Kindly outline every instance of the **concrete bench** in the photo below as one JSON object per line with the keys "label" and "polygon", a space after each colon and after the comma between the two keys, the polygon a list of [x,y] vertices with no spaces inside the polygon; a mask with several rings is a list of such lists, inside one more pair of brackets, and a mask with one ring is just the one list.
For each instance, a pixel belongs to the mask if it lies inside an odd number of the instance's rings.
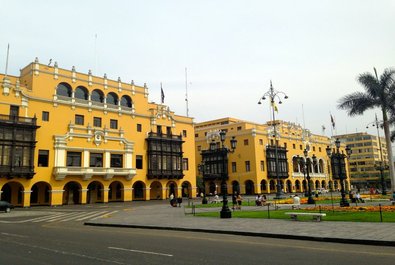
{"label": "concrete bench", "polygon": [[275,208],[278,209],[284,208],[295,209],[300,209],[300,204],[276,204]]}
{"label": "concrete bench", "polygon": [[318,222],[322,220],[320,219],[325,216],[326,216],[326,213],[315,213],[297,212],[287,212],[284,214],[289,215],[290,215],[291,219],[296,221],[297,220],[297,216],[312,216],[314,220]]}
{"label": "concrete bench", "polygon": [[392,206],[394,206],[395,204],[395,200],[391,201]]}

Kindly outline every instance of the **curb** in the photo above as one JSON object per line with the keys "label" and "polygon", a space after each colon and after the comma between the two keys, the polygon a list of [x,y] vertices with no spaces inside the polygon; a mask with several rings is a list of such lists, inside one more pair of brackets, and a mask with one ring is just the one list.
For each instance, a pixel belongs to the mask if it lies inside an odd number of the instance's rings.
{"label": "curb", "polygon": [[357,244],[364,245],[387,246],[395,247],[395,241],[366,240],[359,239],[341,238],[321,237],[307,236],[291,235],[283,234],[263,233],[251,232],[233,231],[215,230],[195,228],[166,227],[160,226],[137,225],[129,224],[98,223],[90,222],[85,222],[84,225],[91,226],[111,227],[128,228],[148,229],[161,230],[183,231],[207,233],[224,234],[244,236],[273,238],[312,241],[325,242],[334,243]]}

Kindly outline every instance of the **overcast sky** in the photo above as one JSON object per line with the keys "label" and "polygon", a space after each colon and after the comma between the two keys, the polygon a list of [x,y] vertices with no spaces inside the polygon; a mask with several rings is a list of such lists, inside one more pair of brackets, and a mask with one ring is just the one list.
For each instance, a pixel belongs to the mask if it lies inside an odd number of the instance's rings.
{"label": "overcast sky", "polygon": [[103,1],[98,0],[30,1],[0,0],[0,73],[5,71],[7,44],[10,43],[9,74],[19,75],[19,70],[38,57],[41,62],[46,64],[51,59],[58,62],[59,67],[69,69],[74,65],[77,71],[87,73],[90,68],[94,75],[102,76],[105,72],[111,80],[120,77],[125,83],[134,80],[138,85],[148,84],[150,101],[160,102],[160,82],[165,94],[165,103],[178,114],[186,115],[185,92],[185,70],[187,66],[188,84],[189,114],[198,122],[225,117],[233,117],[263,124],[270,119],[268,102],[258,106],[258,99],[269,89],[271,79],[275,90],[284,91],[289,97],[280,107],[276,118],[304,125],[314,133],[323,134],[322,125],[326,127],[325,135],[330,136],[330,112],[335,117],[337,134],[366,131],[376,135],[376,130],[366,130],[366,125],[374,120],[374,113],[381,115],[379,110],[368,112],[363,116],[349,118],[345,111],[337,109],[337,103],[342,96],[363,89],[356,81],[357,76],[376,67],[380,75],[385,68],[395,67],[395,1],[386,0],[274,1],[187,0]]}

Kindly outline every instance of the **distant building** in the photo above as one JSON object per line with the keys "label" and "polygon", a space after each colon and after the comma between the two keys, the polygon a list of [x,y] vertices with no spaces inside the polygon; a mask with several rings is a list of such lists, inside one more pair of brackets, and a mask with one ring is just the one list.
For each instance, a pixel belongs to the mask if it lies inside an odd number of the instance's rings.
{"label": "distant building", "polygon": [[[304,192],[307,188],[306,176],[298,162],[298,156],[302,158],[304,149],[308,149],[308,158],[311,162],[314,154],[317,159],[317,163],[310,166],[309,171],[312,183],[311,189],[330,188],[337,189],[341,187],[338,179],[333,180],[330,173],[329,159],[326,152],[327,146],[331,144],[330,137],[316,135],[296,124],[279,120],[275,121],[278,134],[277,143],[274,142],[272,121],[265,124],[259,124],[232,118],[224,118],[197,123],[195,127],[196,157],[197,167],[199,164],[201,170],[199,174],[202,178],[205,186],[203,191],[208,194],[221,193],[221,181],[218,176],[222,169],[218,167],[218,158],[208,152],[210,143],[214,142],[219,146],[220,142],[217,135],[221,131],[226,131],[225,145],[230,147],[230,140],[233,136],[237,141],[237,146],[235,152],[228,155],[227,170],[229,177],[227,181],[228,193],[238,192],[249,195],[261,193],[276,193],[277,175],[275,161],[275,144],[277,145],[280,185],[285,192]],[[349,178],[346,182],[346,189],[349,189]],[[345,146],[341,146],[343,152]]]}
{"label": "distant building", "polygon": [[345,145],[349,145],[352,150],[352,154],[350,158],[350,162],[351,184],[356,188],[381,187],[381,175],[378,169],[380,165],[381,161],[383,161],[384,169],[383,174],[389,186],[390,181],[388,177],[389,173],[387,167],[389,162],[386,142],[384,137],[380,137],[382,156],[381,155],[378,137],[364,132],[359,133],[355,133],[332,136],[335,138],[339,138]]}
{"label": "distant building", "polygon": [[0,75],[0,199],[8,201],[17,206],[79,204],[100,202],[165,199],[172,193],[176,196],[187,196],[194,197],[196,193],[196,183],[193,118],[177,115],[165,105],[148,102],[148,89],[146,85],[142,86],[122,82],[120,78],[113,80],[92,75],[91,70],[87,74],[77,72],[74,67],[70,70],[58,68],[57,63],[53,66],[42,65],[36,60],[21,70],[20,76]]}

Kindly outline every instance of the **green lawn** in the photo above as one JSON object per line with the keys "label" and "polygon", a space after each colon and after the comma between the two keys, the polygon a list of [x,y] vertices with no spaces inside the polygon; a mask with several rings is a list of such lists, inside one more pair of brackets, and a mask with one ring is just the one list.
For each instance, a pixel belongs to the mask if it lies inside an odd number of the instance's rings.
{"label": "green lawn", "polygon": [[[359,212],[347,212],[335,211],[336,212],[329,211],[322,211],[322,213],[326,213],[326,216],[321,220],[326,221],[339,221],[362,222],[380,222],[380,212],[367,212],[363,211]],[[232,211],[232,218],[260,218],[267,219],[269,218],[267,210],[257,211],[238,211]],[[290,216],[283,214],[286,212],[311,212],[313,211],[297,210],[270,210],[270,218],[275,219],[290,219]],[[395,212],[382,212],[383,222],[395,222]],[[218,212],[206,212],[196,213],[195,216],[210,217],[215,217],[219,218],[219,209]],[[306,220],[311,221],[313,217],[305,216],[298,216],[298,220]]]}

